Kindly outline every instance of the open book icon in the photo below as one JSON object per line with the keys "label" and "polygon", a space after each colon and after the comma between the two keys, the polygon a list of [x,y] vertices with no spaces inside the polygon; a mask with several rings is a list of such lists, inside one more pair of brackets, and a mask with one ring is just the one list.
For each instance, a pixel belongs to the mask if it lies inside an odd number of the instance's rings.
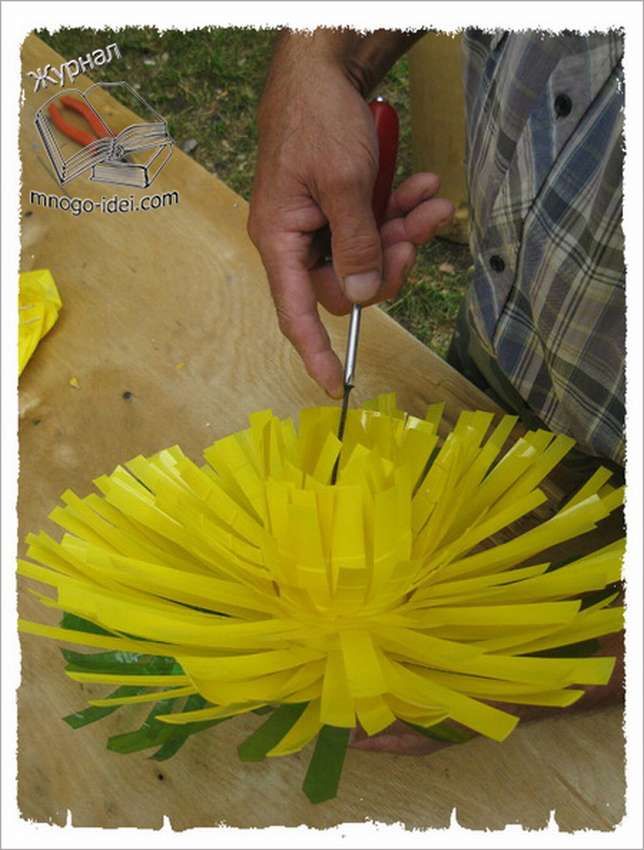
{"label": "open book icon", "polygon": [[[38,109],[35,116],[35,124],[59,183],[63,185],[83,174],[88,174],[91,180],[142,188],[148,187],[171,156],[174,143],[165,120],[127,82],[95,83],[84,91],[70,89],[51,98]],[[133,111],[124,113],[122,109],[116,110],[107,95],[113,95]]]}

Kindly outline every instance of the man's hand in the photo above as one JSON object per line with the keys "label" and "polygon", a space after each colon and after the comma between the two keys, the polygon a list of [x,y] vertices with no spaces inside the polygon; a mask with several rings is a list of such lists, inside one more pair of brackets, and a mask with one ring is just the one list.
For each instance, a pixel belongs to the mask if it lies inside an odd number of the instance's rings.
{"label": "man's hand", "polygon": [[[370,205],[378,162],[377,141],[371,113],[363,96],[375,80],[409,45],[414,38],[395,33],[375,34],[366,38],[350,33],[319,31],[312,35],[287,35],[278,47],[258,114],[260,144],[248,228],[266,268],[280,327],[300,354],[310,375],[333,397],[342,396],[342,368],[318,314],[318,302],[334,315],[349,312],[353,303],[369,304],[396,296],[415,260],[416,249],[450,221],[454,209],[449,201],[435,197],[440,182],[434,174],[417,174],[405,181],[390,197],[386,223],[378,231]],[[329,246],[324,243],[323,232],[329,226],[333,265],[323,263]]]}

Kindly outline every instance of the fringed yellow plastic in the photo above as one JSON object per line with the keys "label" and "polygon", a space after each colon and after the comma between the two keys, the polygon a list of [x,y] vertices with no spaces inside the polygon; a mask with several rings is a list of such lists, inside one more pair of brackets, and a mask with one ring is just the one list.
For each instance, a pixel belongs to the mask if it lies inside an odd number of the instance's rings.
{"label": "fringed yellow plastic", "polygon": [[48,269],[20,273],[19,278],[19,350],[18,354],[20,375],[31,357],[41,339],[48,333],[57,320],[62,304],[53,276]]}
{"label": "fringed yellow plastic", "polygon": [[[624,540],[551,571],[538,553],[591,530],[621,503],[622,491],[608,485],[608,472],[598,472],[557,512],[506,542],[490,546],[489,538],[547,501],[539,485],[572,446],[571,439],[542,431],[529,432],[502,454],[516,420],[506,415],[494,425],[492,413],[465,412],[443,442],[437,437],[442,408],[433,406],[424,420],[403,414],[390,394],[362,409],[350,411],[343,445],[336,438],[337,408],[304,410],[298,428],[265,412],[252,415],[248,429],[218,441],[205,451],[207,464],[199,468],[175,446],[149,458],[138,457],[95,482],[102,495],[80,498],[67,491],[51,517],[67,531],[59,543],[44,533],[29,536],[29,561],[20,562],[19,573],[55,588],[56,599],[39,596],[44,603],[97,624],[111,634],[94,634],[21,622],[22,631],[96,648],[174,657],[181,671],[174,675],[68,672],[77,681],[150,687],[149,694],[91,701],[97,707],[199,694],[211,705],[158,717],[173,725],[237,715],[267,705],[307,702],[307,707],[269,756],[298,751],[326,725],[352,729],[358,722],[373,735],[397,719],[429,727],[448,717],[495,740],[503,740],[517,724],[517,716],[486,701],[566,707],[583,695],[583,686],[608,682],[615,659],[600,657],[535,657],[529,654],[577,643],[622,629],[622,608],[611,606],[614,596],[582,609],[580,596],[620,580]],[[335,459],[342,448],[337,485],[329,483]]]}

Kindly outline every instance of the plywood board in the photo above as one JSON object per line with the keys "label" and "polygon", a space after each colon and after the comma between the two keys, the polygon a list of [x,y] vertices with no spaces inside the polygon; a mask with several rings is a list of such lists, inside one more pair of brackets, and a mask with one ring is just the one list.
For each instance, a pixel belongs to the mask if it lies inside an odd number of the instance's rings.
{"label": "plywood board", "polygon": [[[248,413],[269,406],[282,416],[328,401],[304,373],[298,358],[278,332],[262,266],[245,233],[246,204],[215,177],[177,150],[152,187],[154,192],[179,191],[179,205],[149,213],[72,215],[31,205],[30,190],[60,193],[33,128],[33,113],[46,94],[27,91],[22,113],[23,209],[23,269],[51,268],[64,303],[58,324],[39,347],[20,381],[20,533],[54,527],[46,517],[65,487],[85,495],[93,478],[128,458],[178,443],[195,459],[212,440],[244,426]],[[461,824],[478,829],[521,823],[534,828],[546,825],[552,809],[563,829],[610,828],[622,818],[624,796],[623,745],[620,708],[555,718],[524,726],[503,746],[479,739],[426,758],[349,752],[339,799],[313,807],[299,790],[310,752],[257,764],[240,764],[235,748],[259,719],[236,719],[191,740],[175,758],[161,766],[142,755],[120,756],[104,749],[107,736],[133,727],[144,712],[133,707],[75,733],[59,719],[83,705],[94,689],[67,681],[57,645],[31,636],[22,638],[22,684],[19,695],[19,806],[24,818],[63,823],[69,810],[74,825],[160,827],[166,815],[176,829],[227,823],[234,826],[297,825],[326,826],[369,819],[420,828],[447,825],[454,807]],[[493,408],[488,399],[376,308],[365,311],[357,400],[395,389],[404,408],[421,415],[428,403],[444,399],[449,423],[464,408]],[[24,43],[24,69],[59,65],[62,59],[33,36]],[[74,196],[95,198],[113,191],[81,178],[66,188]],[[32,619],[47,619],[23,582],[20,597],[21,614]],[[327,319],[330,332],[337,347],[343,347],[346,319]],[[123,110],[116,102],[105,99],[106,110]]]}

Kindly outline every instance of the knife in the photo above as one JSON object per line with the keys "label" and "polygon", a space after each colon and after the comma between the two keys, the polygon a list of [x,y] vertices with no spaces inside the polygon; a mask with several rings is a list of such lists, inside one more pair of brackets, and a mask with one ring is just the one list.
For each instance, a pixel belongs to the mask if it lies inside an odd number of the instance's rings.
{"label": "knife", "polygon": [[[383,224],[394,178],[399,136],[399,122],[395,108],[381,97],[378,97],[369,103],[375,126],[378,142],[379,166],[372,197],[372,208],[378,229]],[[362,305],[356,303],[352,309],[349,327],[345,360],[343,382],[344,389],[337,437],[342,442],[344,435],[348,410],[350,393],[354,386],[357,351],[359,339]],[[336,484],[340,460],[339,452],[331,476],[331,484]]]}

